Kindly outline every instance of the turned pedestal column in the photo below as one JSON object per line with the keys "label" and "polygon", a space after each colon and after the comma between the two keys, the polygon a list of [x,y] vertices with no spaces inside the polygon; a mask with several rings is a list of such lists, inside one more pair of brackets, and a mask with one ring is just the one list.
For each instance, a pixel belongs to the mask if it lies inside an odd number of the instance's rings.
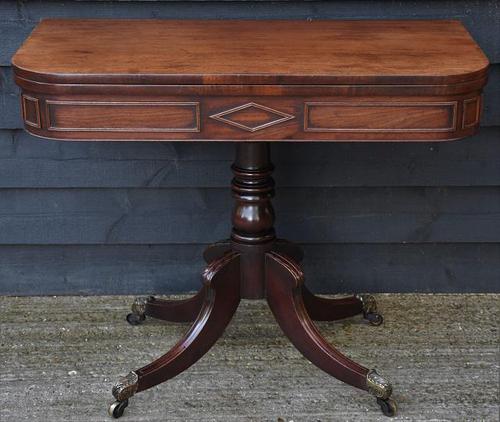
{"label": "turned pedestal column", "polygon": [[369,370],[346,357],[327,342],[314,325],[313,320],[332,321],[360,314],[373,325],[381,325],[382,317],[377,312],[375,300],[370,296],[354,296],[338,299],[328,299],[315,296],[304,286],[304,276],[299,264],[303,255],[299,247],[287,241],[277,239],[274,228],[275,216],[271,201],[274,194],[274,182],[271,176],[273,169],[270,159],[270,150],[268,143],[239,143],[236,148],[236,157],[232,169],[234,176],[231,186],[235,203],[232,214],[232,228],[230,240],[215,243],[206,249],[204,256],[208,264],[202,276],[203,286],[199,293],[190,299],[179,301],[162,300],[152,297],[136,299],[127,320],[134,325],[141,323],[148,316],[171,321],[194,321],[187,333],[171,350],[151,364],[130,373],[112,388],[116,401],[110,408],[110,415],[120,417],[128,403],[128,399],[136,393],[168,380],[189,367],[205,354],[220,336],[231,319],[241,299],[266,299],[280,327],[299,351],[315,365],[340,380],[357,388],[371,392],[376,398],[384,414],[391,416],[396,412],[396,404],[390,398],[392,386],[374,370]]}

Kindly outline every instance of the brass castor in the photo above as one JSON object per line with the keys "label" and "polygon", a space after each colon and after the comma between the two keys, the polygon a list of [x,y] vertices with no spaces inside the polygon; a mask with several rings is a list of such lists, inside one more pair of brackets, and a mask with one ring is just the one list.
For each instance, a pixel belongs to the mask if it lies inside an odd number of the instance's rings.
{"label": "brass castor", "polygon": [[127,322],[132,325],[138,325],[142,323],[146,318],[146,308],[148,303],[155,300],[153,296],[147,297],[136,297],[131,307],[132,313],[128,314],[126,318]]}
{"label": "brass castor", "polygon": [[377,303],[373,295],[357,295],[357,298],[361,301],[363,309],[363,318],[368,321],[371,325],[376,326],[380,326],[383,322],[383,317],[378,311],[377,307]]}
{"label": "brass castor", "polygon": [[376,326],[380,326],[383,322],[383,317],[381,314],[374,312],[364,313],[364,319],[366,319],[369,323],[371,325]]}
{"label": "brass castor", "polygon": [[123,414],[125,409],[128,406],[129,402],[127,398],[126,400],[122,401],[117,401],[113,403],[109,406],[108,412],[110,416],[116,419],[120,418]]}
{"label": "brass castor", "polygon": [[135,325],[134,326],[142,324],[145,321],[146,317],[144,314],[129,313],[126,317],[126,321],[131,325]]}
{"label": "brass castor", "polygon": [[397,411],[397,405],[395,401],[393,399],[389,398],[385,399],[377,398],[377,402],[381,408],[382,412],[385,416],[392,417],[396,415]]}

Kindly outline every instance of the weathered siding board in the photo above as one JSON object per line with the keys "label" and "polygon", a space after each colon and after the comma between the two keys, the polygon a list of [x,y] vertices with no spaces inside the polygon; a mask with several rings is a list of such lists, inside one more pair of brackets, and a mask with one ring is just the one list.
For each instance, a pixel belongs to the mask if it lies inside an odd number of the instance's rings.
{"label": "weathered siding board", "polygon": [[141,2],[137,1],[73,1],[45,1],[29,2],[8,0],[3,2],[0,11],[0,35],[4,34],[6,41],[0,44],[0,66],[9,64],[10,58],[29,32],[40,19],[50,17],[69,18],[73,17],[86,18],[202,18],[221,19],[244,18],[271,19],[383,19],[447,19],[451,18],[462,20],[483,48],[492,62],[500,63],[500,39],[498,25],[500,18],[500,7],[497,1],[463,0],[454,1],[438,0],[388,2],[383,0],[369,1],[358,0],[352,1],[291,1],[287,2],[243,1],[210,2],[168,1]]}
{"label": "weathered siding board", "polygon": [[[117,245],[24,246],[0,246],[0,294],[23,295],[88,294],[129,294],[166,293],[197,290],[200,286],[200,273],[204,264],[200,256],[205,245]],[[366,291],[375,292],[409,292],[413,291],[452,292],[495,292],[498,288],[498,262],[500,258],[500,244],[383,244],[379,245],[355,244],[304,245],[306,258],[304,266],[307,275],[306,282],[314,291],[325,293]]]}
{"label": "weathered siding board", "polygon": [[[228,235],[232,199],[227,189],[211,189],[39,189],[0,189],[0,244],[104,244],[208,243]],[[278,216],[276,227],[280,236],[305,243],[329,243],[460,242],[500,242],[500,187],[448,188],[388,188],[278,188],[274,207]]]}
{"label": "weathered siding board", "polygon": [[[20,97],[20,91],[15,84],[13,78],[13,72],[11,67],[0,67],[0,129],[14,129],[23,127],[23,123],[21,115],[20,102],[19,95]],[[1,30],[2,26],[0,22],[0,40],[2,40]],[[0,41],[0,46],[2,42]]]}
{"label": "weathered siding board", "polygon": [[[481,126],[487,126],[500,125],[500,64],[496,64],[490,65],[490,69],[488,82],[484,90],[483,105],[481,120]],[[500,40],[500,18],[499,16],[498,31],[498,37]]]}
{"label": "weathered siding board", "polygon": [[[500,68],[500,2],[475,0],[445,1],[281,1],[30,1],[0,0],[0,294],[61,294],[172,293],[198,289],[204,244],[228,236],[231,199],[228,186],[234,149],[230,143],[65,143],[37,139],[21,131],[19,92],[12,79],[11,56],[41,18],[140,18],[381,19],[453,18],[462,20],[493,63],[485,92],[482,128],[478,135],[458,142],[431,144],[277,144],[272,146],[278,189],[275,203],[278,234],[305,244],[307,284],[314,290],[326,293],[352,291],[396,291],[498,292],[500,272]],[[296,163],[302,164],[300,171],[293,170]]]}
{"label": "weathered siding board", "polygon": [[[234,146],[230,143],[109,143],[57,142],[36,138],[20,130],[14,131],[0,130],[0,188],[93,188],[228,187],[231,175],[230,168],[234,153]],[[274,177],[279,187],[396,186],[500,186],[500,127],[482,128],[478,135],[460,141],[445,143],[369,144],[335,143],[281,144],[272,145],[273,162],[277,165]],[[297,171],[295,166],[299,163],[301,168]]]}
{"label": "weathered siding board", "polygon": [[[13,55],[22,43],[28,36],[36,25],[36,22],[28,22],[21,20],[8,20],[8,16],[6,12],[0,9],[0,66],[9,66]],[[10,1],[8,2],[0,2],[0,5],[4,8],[10,4],[18,3],[15,1]]]}
{"label": "weathered siding board", "polygon": [[[11,67],[0,67],[0,129],[19,129],[23,127],[20,108],[19,91],[13,80],[13,75]],[[496,110],[500,110],[500,63],[491,67],[489,82],[485,88],[483,113],[481,121],[482,126],[496,126],[500,125],[500,113]]]}

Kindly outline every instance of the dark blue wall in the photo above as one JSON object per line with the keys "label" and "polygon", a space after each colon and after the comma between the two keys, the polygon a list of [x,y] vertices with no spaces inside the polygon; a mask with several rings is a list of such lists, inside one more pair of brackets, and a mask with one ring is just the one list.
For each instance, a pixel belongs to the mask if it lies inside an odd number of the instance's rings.
{"label": "dark blue wall", "polygon": [[[22,132],[17,89],[13,83],[9,59],[39,20],[45,17],[156,18],[299,18],[372,18],[461,18],[492,62],[480,135],[465,140],[441,144],[298,144],[273,146],[273,160],[276,164],[278,235],[303,243],[306,251],[305,269],[311,289],[323,292],[371,291],[408,291],[477,292],[500,291],[500,6],[498,1],[346,1],[323,2],[179,1],[134,2],[104,1],[0,1],[0,294],[151,293],[179,292],[197,289],[202,265],[201,253],[205,244],[228,236],[231,199],[227,188],[233,151],[232,144],[162,143],[61,143],[36,139]],[[292,171],[296,163],[303,165],[300,172]]]}

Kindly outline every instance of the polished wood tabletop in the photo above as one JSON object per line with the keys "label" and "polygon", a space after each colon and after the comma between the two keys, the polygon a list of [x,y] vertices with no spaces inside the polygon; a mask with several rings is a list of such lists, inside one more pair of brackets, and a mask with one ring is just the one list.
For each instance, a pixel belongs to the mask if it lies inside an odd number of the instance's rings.
{"label": "polished wood tabletop", "polygon": [[27,131],[42,137],[65,140],[282,141],[434,141],[458,139],[473,134],[479,125],[482,88],[487,80],[488,60],[460,22],[451,20],[334,21],[106,20],[43,20],[12,59],[17,83],[23,88],[23,114]]}
{"label": "polished wood tabletop", "polygon": [[15,69],[30,74],[38,80],[62,81],[98,82],[215,84],[306,83],[336,84],[341,83],[437,83],[470,80],[485,73],[489,62],[459,21],[286,21],[96,20],[44,20],[12,60]]}

